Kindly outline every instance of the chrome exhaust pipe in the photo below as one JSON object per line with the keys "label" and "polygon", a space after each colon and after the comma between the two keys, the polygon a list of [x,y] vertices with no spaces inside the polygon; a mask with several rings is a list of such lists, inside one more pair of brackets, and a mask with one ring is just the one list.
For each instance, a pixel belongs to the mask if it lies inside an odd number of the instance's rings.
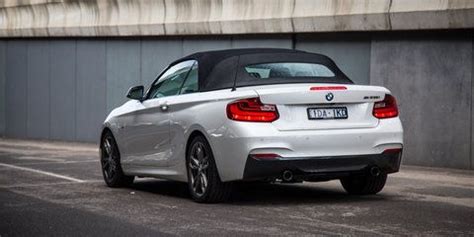
{"label": "chrome exhaust pipe", "polygon": [[288,170],[285,170],[282,175],[282,180],[286,182],[289,182],[293,180],[293,175],[292,171]]}
{"label": "chrome exhaust pipe", "polygon": [[379,167],[375,166],[374,166],[370,168],[370,174],[375,177],[379,176],[381,173],[381,171]]}

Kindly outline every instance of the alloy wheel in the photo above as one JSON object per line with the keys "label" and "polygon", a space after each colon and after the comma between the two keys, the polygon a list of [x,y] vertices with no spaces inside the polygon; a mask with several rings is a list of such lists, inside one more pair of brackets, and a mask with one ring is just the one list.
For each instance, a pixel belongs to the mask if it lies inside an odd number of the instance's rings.
{"label": "alloy wheel", "polygon": [[105,177],[109,181],[113,179],[117,172],[116,168],[117,164],[114,149],[112,138],[108,137],[106,137],[103,141],[101,152],[102,154],[101,161],[102,165],[102,169]]}
{"label": "alloy wheel", "polygon": [[205,194],[207,190],[208,186],[208,176],[207,178],[209,163],[209,153],[206,149],[204,144],[201,142],[195,142],[190,150],[190,154],[188,162],[189,167],[188,172],[190,177],[191,185],[193,191],[197,196],[201,196]]}

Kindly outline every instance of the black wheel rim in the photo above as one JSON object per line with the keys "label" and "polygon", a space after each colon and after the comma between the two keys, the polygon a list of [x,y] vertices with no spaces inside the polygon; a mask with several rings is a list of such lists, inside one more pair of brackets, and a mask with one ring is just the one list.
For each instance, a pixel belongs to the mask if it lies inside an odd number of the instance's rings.
{"label": "black wheel rim", "polygon": [[202,196],[206,193],[208,186],[208,178],[207,173],[208,175],[209,161],[209,153],[205,145],[201,142],[197,142],[192,145],[190,150],[188,162],[188,174],[190,178],[190,185],[193,192],[196,196]]}
{"label": "black wheel rim", "polygon": [[116,155],[114,143],[111,137],[107,137],[103,140],[101,148],[101,161],[103,174],[106,181],[112,181],[115,176],[117,172],[116,171],[117,164],[116,159]]}

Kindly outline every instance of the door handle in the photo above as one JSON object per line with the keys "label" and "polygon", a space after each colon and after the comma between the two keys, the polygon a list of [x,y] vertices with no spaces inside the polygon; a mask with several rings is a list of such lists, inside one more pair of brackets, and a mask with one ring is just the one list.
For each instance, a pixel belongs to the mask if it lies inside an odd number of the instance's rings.
{"label": "door handle", "polygon": [[162,104],[161,106],[160,104],[160,109],[163,111],[167,111],[169,107],[167,104]]}

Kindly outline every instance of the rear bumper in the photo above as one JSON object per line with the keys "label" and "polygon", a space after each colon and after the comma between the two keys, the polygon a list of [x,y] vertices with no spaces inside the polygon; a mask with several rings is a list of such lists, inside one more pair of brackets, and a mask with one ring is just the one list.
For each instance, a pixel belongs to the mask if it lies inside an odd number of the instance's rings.
{"label": "rear bumper", "polygon": [[272,160],[261,160],[248,156],[244,172],[244,180],[253,180],[273,178],[281,178],[284,171],[288,170],[292,172],[295,179],[311,181],[321,181],[325,180],[338,179],[346,176],[365,173],[372,167],[378,167],[383,173],[392,173],[400,171],[399,170],[402,155],[402,151],[394,153],[346,156],[322,157],[286,158],[280,158]]}
{"label": "rear bumper", "polygon": [[214,131],[208,136],[214,155],[221,180],[225,182],[245,179],[244,175],[249,155],[265,153],[272,153],[288,159],[292,158],[296,159],[310,157],[323,159],[329,157],[335,158],[357,156],[370,156],[374,154],[381,154],[387,149],[399,148],[403,147],[403,129],[399,117],[388,119],[380,120],[378,126],[371,128],[361,128],[345,129],[280,131],[271,123],[254,123],[240,122],[228,120],[221,130]]}

